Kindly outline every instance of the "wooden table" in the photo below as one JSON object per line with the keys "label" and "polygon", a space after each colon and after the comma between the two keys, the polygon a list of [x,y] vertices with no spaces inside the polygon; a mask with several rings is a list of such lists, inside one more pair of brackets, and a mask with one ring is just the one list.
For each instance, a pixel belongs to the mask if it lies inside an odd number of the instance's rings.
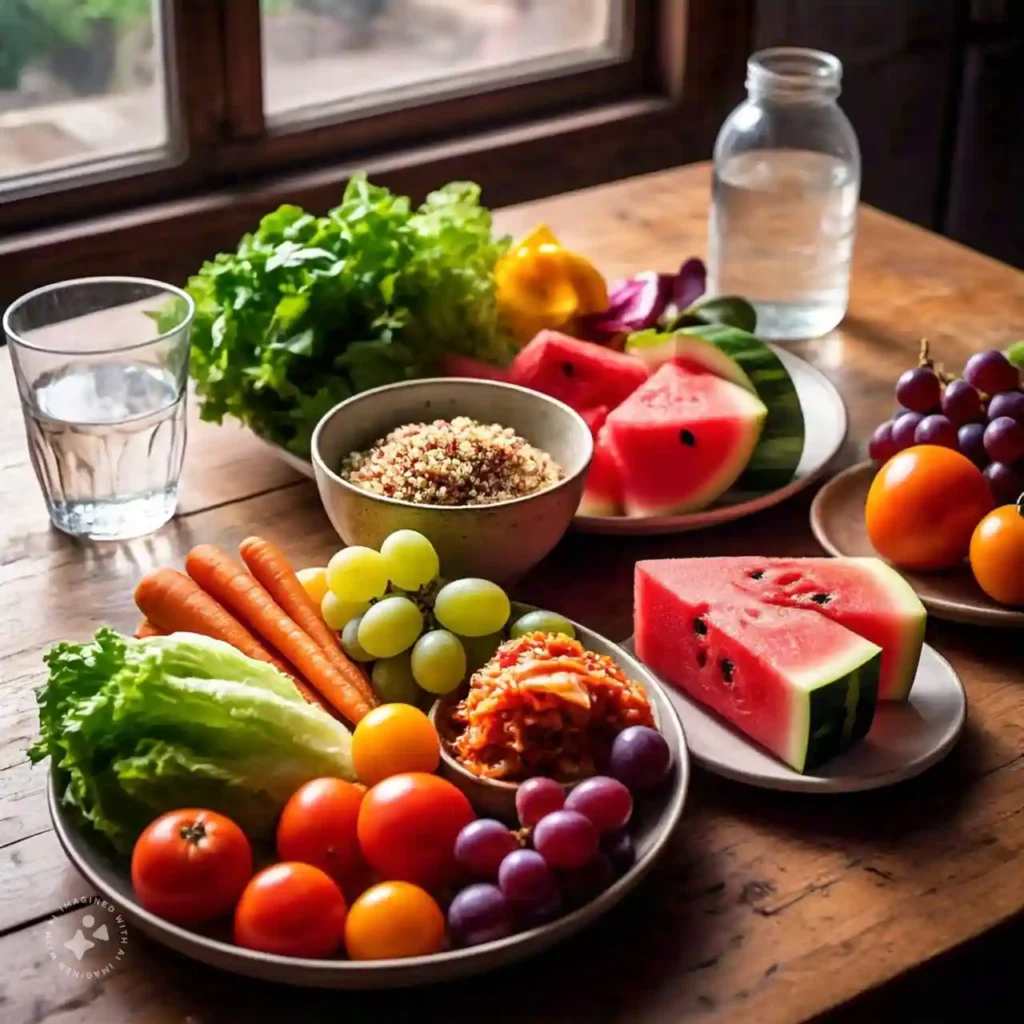
{"label": "wooden table", "polygon": [[[1021,635],[931,623],[927,637],[954,665],[967,685],[971,708],[966,735],[947,761],[918,780],[874,794],[823,798],[775,794],[732,785],[697,770],[682,824],[651,878],[603,922],[539,959],[475,980],[407,993],[306,993],[238,979],[177,958],[132,932],[123,961],[104,979],[75,979],[61,972],[48,954],[71,900],[90,891],[65,859],[50,828],[44,800],[45,767],[30,768],[23,751],[37,729],[32,688],[41,681],[40,654],[58,638],[84,639],[101,623],[133,628],[132,585],[143,570],[180,562],[187,547],[204,540],[230,547],[255,530],[281,543],[300,565],[322,562],[338,545],[312,486],[268,455],[258,442],[236,426],[212,427],[193,417],[180,515],[157,535],[119,545],[82,545],[50,529],[28,461],[7,352],[0,349],[0,822],[0,1017],[6,1022],[83,1022],[378,1020],[798,1021],[835,1008],[1018,915],[1024,905],[1024,646]],[[853,432],[840,461],[858,459],[868,432],[893,407],[892,385],[927,334],[941,360],[957,368],[973,350],[1024,336],[1024,274],[866,207],[860,220],[850,313],[843,326],[816,342],[793,346],[835,381],[849,404]],[[515,596],[562,611],[613,638],[631,633],[631,567],[640,558],[718,553],[815,554],[805,496],[747,520],[697,534],[630,540],[571,535],[519,586]],[[611,277],[650,267],[668,268],[705,249],[708,168],[696,165],[502,211],[498,226],[519,235],[543,219],[553,225],[567,245],[591,255]]]}

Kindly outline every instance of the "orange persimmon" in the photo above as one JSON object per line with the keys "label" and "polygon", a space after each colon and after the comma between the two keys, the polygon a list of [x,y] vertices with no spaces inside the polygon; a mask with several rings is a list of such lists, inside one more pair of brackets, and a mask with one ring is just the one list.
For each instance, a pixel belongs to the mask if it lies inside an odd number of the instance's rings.
{"label": "orange persimmon", "polygon": [[994,601],[1007,605],[1024,605],[1024,495],[1020,496],[1016,505],[1005,505],[995,509],[982,519],[976,528],[971,539],[969,556],[972,570],[979,585]]}

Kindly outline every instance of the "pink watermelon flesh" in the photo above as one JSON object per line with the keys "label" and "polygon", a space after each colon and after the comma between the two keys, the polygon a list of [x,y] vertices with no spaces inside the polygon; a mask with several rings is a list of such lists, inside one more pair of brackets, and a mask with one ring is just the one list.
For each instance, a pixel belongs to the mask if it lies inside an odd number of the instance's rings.
{"label": "pink watermelon flesh", "polygon": [[510,370],[490,364],[465,356],[445,351],[439,358],[439,371],[443,376],[508,382],[510,378]]}
{"label": "pink watermelon flesh", "polygon": [[538,333],[517,355],[512,364],[510,378],[512,382],[555,397],[580,412],[604,406],[611,409],[617,406],[648,378],[648,370],[640,360],[586,341],[582,341],[554,331],[545,330]]}
{"label": "pink watermelon flesh", "polygon": [[635,568],[635,644],[638,657],[667,681],[709,707],[795,769],[806,772],[849,748],[869,731],[875,707],[881,652],[877,646],[810,610],[761,604],[732,586],[728,591],[704,586],[698,558],[641,562]]}
{"label": "pink watermelon flesh", "polygon": [[604,431],[621,472],[623,500],[626,515],[637,517],[678,513],[703,509],[723,494],[743,472],[758,441],[767,410],[756,396],[729,382],[707,373],[691,373],[668,362],[609,415]]}
{"label": "pink watermelon flesh", "polygon": [[622,514],[622,494],[619,470],[603,432],[609,409],[603,406],[598,408],[581,412],[581,416],[590,426],[594,440],[594,451],[577,514],[590,516],[617,516]]}

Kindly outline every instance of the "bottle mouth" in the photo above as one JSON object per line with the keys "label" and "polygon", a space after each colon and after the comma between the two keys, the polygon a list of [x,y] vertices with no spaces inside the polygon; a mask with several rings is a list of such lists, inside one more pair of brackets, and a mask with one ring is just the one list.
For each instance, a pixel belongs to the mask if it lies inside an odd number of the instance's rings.
{"label": "bottle mouth", "polygon": [[824,51],[795,47],[777,47],[757,52],[748,59],[746,86],[751,95],[782,100],[827,100],[836,98],[841,92],[842,63],[838,58]]}

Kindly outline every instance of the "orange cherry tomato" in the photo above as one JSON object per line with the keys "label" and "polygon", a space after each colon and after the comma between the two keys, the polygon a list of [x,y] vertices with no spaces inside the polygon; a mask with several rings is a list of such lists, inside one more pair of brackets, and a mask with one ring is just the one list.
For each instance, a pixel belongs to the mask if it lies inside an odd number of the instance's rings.
{"label": "orange cherry tomato", "polygon": [[867,498],[865,516],[868,535],[878,553],[897,566],[915,569],[936,569],[954,566],[967,556],[973,530],[993,506],[992,494],[983,475],[972,462],[958,452],[940,446],[916,446],[898,453],[879,470],[872,483]]}
{"label": "orange cherry tomato", "polygon": [[339,778],[326,777],[313,780],[299,788],[284,807],[277,829],[277,853],[280,860],[302,862],[318,867],[343,886],[356,877],[364,866],[357,835],[358,812],[366,790]]}
{"label": "orange cherry tomato", "polygon": [[358,834],[363,857],[382,879],[407,881],[431,890],[453,881],[458,872],[453,852],[455,839],[461,829],[476,817],[466,796],[451,783],[435,775],[414,772],[391,776],[373,787],[365,796],[359,813]]}
{"label": "orange cherry tomato", "polygon": [[440,761],[440,746],[436,729],[424,713],[412,705],[401,703],[388,703],[371,710],[357,725],[352,737],[352,759],[357,774],[362,782],[372,787],[389,776],[407,772],[434,772]]}
{"label": "orange cherry tomato", "polygon": [[326,957],[337,951],[343,943],[347,910],[344,898],[336,883],[324,872],[308,864],[283,862],[268,867],[254,876],[242,894],[235,912],[234,925],[235,942],[243,947],[280,955],[300,957]]}
{"label": "orange cherry tomato", "polygon": [[241,829],[231,820],[212,811],[197,809],[183,809],[164,814],[149,824],[137,840],[132,853],[131,870],[132,883],[141,904],[157,915],[175,923],[189,925],[212,919],[231,911],[253,873],[253,859],[250,844]]}
{"label": "orange cherry tomato", "polygon": [[362,894],[351,907],[345,927],[345,944],[347,953],[352,960],[370,960],[427,955],[441,951],[445,944],[445,917],[433,898],[421,888],[408,882],[391,881],[377,884]]}
{"label": "orange cherry tomato", "polygon": [[999,507],[987,515],[977,526],[971,540],[969,556],[972,570],[979,585],[993,600],[1006,605],[1024,605],[1024,494],[1016,504]]}

